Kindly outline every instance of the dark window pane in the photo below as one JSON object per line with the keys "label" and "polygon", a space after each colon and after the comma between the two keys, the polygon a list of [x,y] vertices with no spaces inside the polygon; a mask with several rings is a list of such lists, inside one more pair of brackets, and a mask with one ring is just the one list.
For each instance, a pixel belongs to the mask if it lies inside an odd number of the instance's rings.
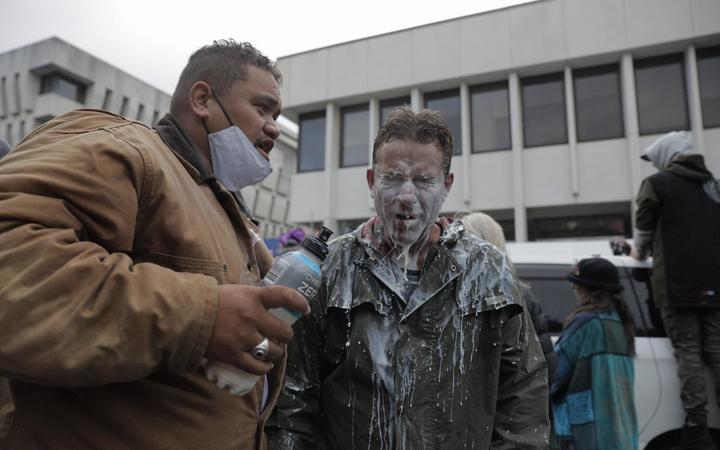
{"label": "dark window pane", "polygon": [[53,73],[42,76],[40,94],[52,92],[77,102],[80,103],[84,103],[86,86],[84,84],[66,77],[57,73]]}
{"label": "dark window pane", "polygon": [[409,106],[411,102],[410,97],[401,97],[399,98],[389,99],[380,102],[380,126],[384,125],[390,113],[397,107],[405,105]]}
{"label": "dark window pane", "polygon": [[578,142],[605,139],[618,138],[624,136],[623,118],[621,101],[619,71],[616,65],[573,71],[576,122]]}
{"label": "dark window pane", "polygon": [[460,155],[462,150],[461,121],[461,113],[459,92],[456,88],[452,90],[429,94],[425,95],[425,108],[439,112],[446,122],[453,138],[453,155]]}
{"label": "dark window pane", "polygon": [[511,148],[510,122],[508,89],[507,82],[503,82],[474,87],[471,92],[472,151],[479,152]]}
{"label": "dark window pane", "polygon": [[716,127],[720,127],[720,47],[716,47],[698,52],[698,70],[703,120],[703,124],[705,128]]}
{"label": "dark window pane", "polygon": [[679,55],[670,58],[666,57],[643,60],[635,62],[635,76],[639,130],[641,135],[663,133],[675,130],[683,130],[688,129],[688,119],[683,59]]}
{"label": "dark window pane", "polygon": [[325,130],[326,126],[325,113],[319,113],[304,115],[300,116],[299,123],[298,167],[298,172],[302,172],[320,170],[324,170],[325,148]]}
{"label": "dark window pane", "polygon": [[368,106],[364,105],[360,106],[343,108],[342,113],[342,133],[341,167],[359,166],[368,164],[369,141],[369,119]]}
{"label": "dark window pane", "polygon": [[622,213],[616,213],[563,217],[535,218],[528,218],[528,237],[530,241],[545,239],[572,238],[600,236],[631,236],[631,223],[630,212]]}
{"label": "dark window pane", "polygon": [[515,241],[515,228],[514,219],[504,219],[506,220],[498,219],[497,222],[501,227],[503,231],[506,241]]}
{"label": "dark window pane", "polygon": [[522,79],[522,96],[524,139],[525,147],[549,145],[567,143],[567,138],[564,88],[563,83],[563,73],[544,76]]}

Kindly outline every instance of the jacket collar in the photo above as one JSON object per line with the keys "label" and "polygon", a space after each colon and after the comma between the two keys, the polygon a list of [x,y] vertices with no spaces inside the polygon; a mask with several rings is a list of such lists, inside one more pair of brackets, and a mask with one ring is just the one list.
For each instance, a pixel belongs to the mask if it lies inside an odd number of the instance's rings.
{"label": "jacket collar", "polygon": [[[404,320],[433,297],[460,274],[460,266],[453,256],[450,248],[442,243],[450,227],[450,220],[443,218],[439,218],[434,225],[439,228],[440,239],[430,244],[426,255],[418,285],[408,302],[402,314],[401,320]],[[365,255],[362,264],[382,283],[400,298],[402,298],[402,293],[396,279],[396,275],[390,265],[394,263],[389,260],[390,249],[388,244],[384,242],[382,225],[376,216],[356,229],[354,233],[356,238],[363,246]]]}
{"label": "jacket collar", "polygon": [[201,159],[200,155],[200,151],[184,132],[176,119],[172,114],[168,113],[158,121],[154,127],[163,141],[176,155],[194,178],[207,182],[213,176]]}
{"label": "jacket collar", "polygon": [[[217,192],[225,189],[209,170],[200,157],[200,151],[185,133],[175,117],[169,113],[160,119],[154,127],[161,139],[173,152],[189,173],[196,181],[208,184],[217,196]],[[257,226],[259,222],[252,213],[240,191],[229,191],[235,199],[243,213]]]}

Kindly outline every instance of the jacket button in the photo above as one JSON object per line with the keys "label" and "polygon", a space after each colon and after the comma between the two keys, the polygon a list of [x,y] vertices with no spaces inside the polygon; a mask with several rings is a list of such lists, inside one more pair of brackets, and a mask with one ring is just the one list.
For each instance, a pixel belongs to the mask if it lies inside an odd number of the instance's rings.
{"label": "jacket button", "polygon": [[252,263],[248,262],[247,265],[247,269],[250,271],[252,271],[253,266]]}

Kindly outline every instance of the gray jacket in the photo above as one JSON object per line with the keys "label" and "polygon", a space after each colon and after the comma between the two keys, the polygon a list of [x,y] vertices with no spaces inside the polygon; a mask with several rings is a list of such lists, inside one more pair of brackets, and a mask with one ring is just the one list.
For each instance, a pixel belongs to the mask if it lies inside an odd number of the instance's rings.
{"label": "gray jacket", "polygon": [[334,242],[325,264],[319,300],[313,303],[312,313],[296,324],[296,341],[290,346],[285,388],[267,430],[270,449],[521,449],[545,449],[548,435],[547,372],[542,350],[519,298],[518,283],[504,256],[494,247],[470,235],[449,233],[429,251],[416,289],[407,301],[403,300],[402,284],[380,244],[381,227],[371,222]]}

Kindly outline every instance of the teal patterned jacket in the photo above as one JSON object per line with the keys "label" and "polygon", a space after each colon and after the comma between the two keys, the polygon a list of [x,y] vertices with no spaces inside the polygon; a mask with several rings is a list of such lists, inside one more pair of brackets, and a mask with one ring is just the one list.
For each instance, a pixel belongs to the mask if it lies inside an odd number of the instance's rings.
{"label": "teal patterned jacket", "polygon": [[553,440],[551,448],[565,450],[634,450],[638,449],[638,432],[634,401],[634,365],[621,320],[615,311],[579,313],[563,331],[555,346],[557,363],[550,391],[553,420]]}

